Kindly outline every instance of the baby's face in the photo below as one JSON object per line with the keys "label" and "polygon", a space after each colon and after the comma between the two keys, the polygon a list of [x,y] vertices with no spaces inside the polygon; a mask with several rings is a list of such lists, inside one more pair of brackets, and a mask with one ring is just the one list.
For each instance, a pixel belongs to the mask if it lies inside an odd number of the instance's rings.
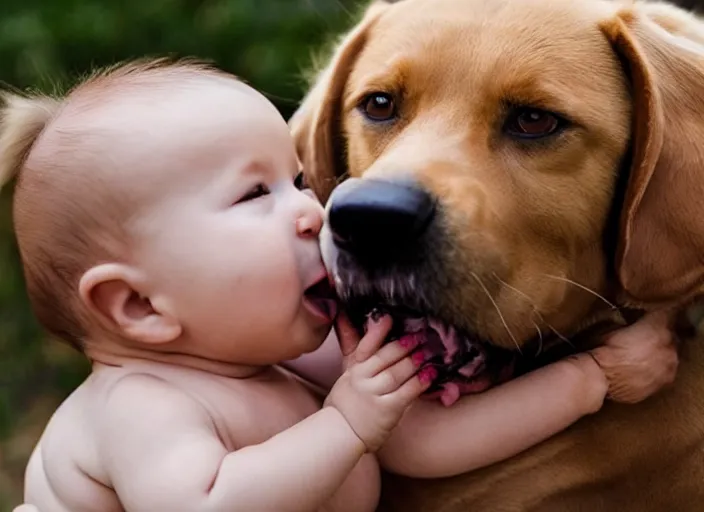
{"label": "baby's face", "polygon": [[315,350],[328,334],[334,314],[334,302],[317,298],[306,290],[327,279],[317,240],[322,221],[322,208],[310,192],[299,190],[294,182],[299,170],[292,140],[284,120],[270,103],[252,91],[227,88],[174,104],[166,120],[155,119],[154,133],[159,133],[163,145],[158,151],[135,154],[135,160],[150,170],[142,185],[154,188],[148,214],[132,222],[137,234],[135,258],[148,277],[154,300],[169,307],[179,319],[193,354],[206,358],[252,365],[272,364]]}

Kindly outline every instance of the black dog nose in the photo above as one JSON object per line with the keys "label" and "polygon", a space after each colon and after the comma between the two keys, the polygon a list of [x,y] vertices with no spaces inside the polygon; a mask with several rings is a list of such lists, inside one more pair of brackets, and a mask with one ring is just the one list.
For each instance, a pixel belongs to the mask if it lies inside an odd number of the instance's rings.
{"label": "black dog nose", "polygon": [[411,182],[395,182],[367,179],[349,179],[338,187],[330,197],[329,225],[337,245],[359,256],[366,255],[391,255],[417,241],[425,232],[435,213],[435,201],[429,193]]}

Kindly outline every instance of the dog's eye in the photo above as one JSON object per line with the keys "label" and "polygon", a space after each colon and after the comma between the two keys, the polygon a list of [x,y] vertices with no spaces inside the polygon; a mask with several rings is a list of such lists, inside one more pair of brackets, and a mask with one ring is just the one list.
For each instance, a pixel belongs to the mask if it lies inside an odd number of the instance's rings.
{"label": "dog's eye", "polygon": [[540,109],[525,107],[512,109],[507,118],[504,128],[507,133],[512,136],[525,139],[541,138],[553,134],[563,126],[564,122],[562,118],[556,114]]}
{"label": "dog's eye", "polygon": [[395,117],[396,113],[396,108],[392,96],[386,93],[376,92],[367,96],[363,101],[361,105],[364,115],[372,121],[386,121]]}

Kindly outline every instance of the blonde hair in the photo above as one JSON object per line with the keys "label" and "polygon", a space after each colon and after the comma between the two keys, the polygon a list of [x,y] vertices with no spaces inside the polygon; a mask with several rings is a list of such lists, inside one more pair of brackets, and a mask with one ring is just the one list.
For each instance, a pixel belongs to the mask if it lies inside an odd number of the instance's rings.
{"label": "blonde hair", "polygon": [[61,104],[59,100],[46,96],[25,96],[2,91],[0,95],[2,106],[0,113],[0,189],[17,175],[34,143],[52,118],[57,114]]}
{"label": "blonde hair", "polygon": [[59,120],[73,103],[73,110],[83,113],[102,106],[118,95],[128,96],[138,89],[150,91],[156,86],[172,87],[176,84],[199,79],[237,79],[233,76],[194,60],[143,59],[94,72],[62,98],[38,94],[0,93],[0,188],[16,179],[13,202],[14,225],[29,297],[36,317],[46,330],[80,350],[86,334],[86,316],[77,291],[80,276],[91,266],[114,256],[121,248],[120,217],[126,209],[119,194],[101,175],[100,147],[95,144],[97,136],[77,120],[67,127]]}

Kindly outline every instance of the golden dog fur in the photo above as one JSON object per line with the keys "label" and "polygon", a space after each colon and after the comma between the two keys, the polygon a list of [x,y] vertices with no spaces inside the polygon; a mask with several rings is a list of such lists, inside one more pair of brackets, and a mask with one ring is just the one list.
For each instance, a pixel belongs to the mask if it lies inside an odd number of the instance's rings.
{"label": "golden dog fur", "polygon": [[[704,145],[704,23],[689,13],[664,3],[554,0],[406,0],[394,3],[374,2],[354,29],[343,38],[290,123],[309,182],[323,201],[343,176],[413,177],[439,199],[453,244],[446,256],[455,277],[438,306],[500,347],[522,346],[538,332],[572,335],[615,312],[605,302],[643,310],[683,306],[701,294],[704,279]],[[510,460],[470,474],[439,480],[416,480],[386,475],[382,507],[389,510],[417,511],[691,511],[704,509],[704,341],[692,338],[684,344],[676,385],[639,405],[611,405],[550,440]],[[513,104],[559,112],[569,122],[557,136],[531,143],[508,138],[501,128]],[[391,94],[398,113],[393,123],[372,125],[360,115],[359,103],[373,91]]]}

